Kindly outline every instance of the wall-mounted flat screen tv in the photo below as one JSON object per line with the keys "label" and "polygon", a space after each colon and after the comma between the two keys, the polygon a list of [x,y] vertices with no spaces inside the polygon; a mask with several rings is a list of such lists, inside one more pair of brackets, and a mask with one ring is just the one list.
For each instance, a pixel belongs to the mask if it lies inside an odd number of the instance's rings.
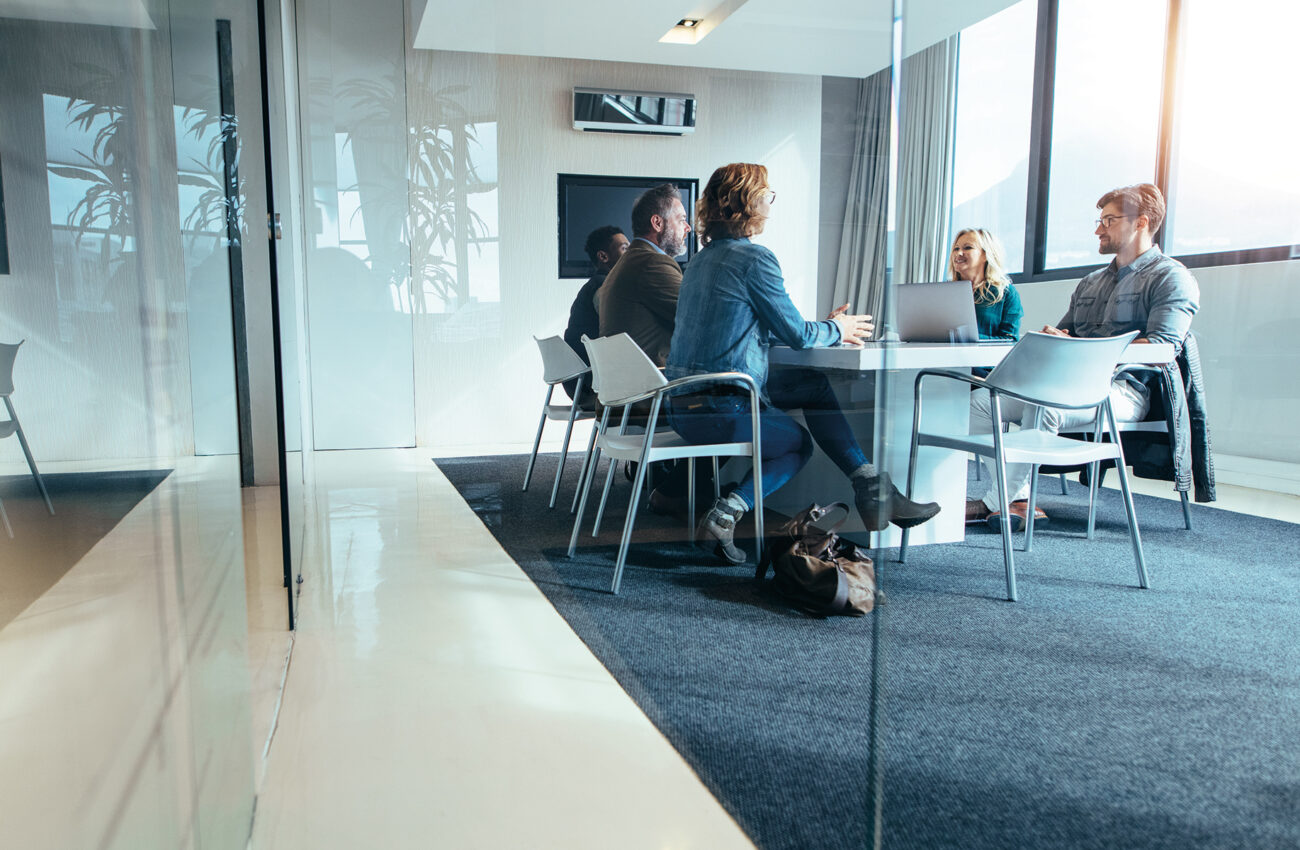
{"label": "wall-mounted flat screen tv", "polygon": [[[558,174],[558,189],[559,278],[587,278],[595,271],[583,248],[588,234],[599,227],[612,224],[619,227],[632,239],[631,209],[638,196],[648,189],[668,182],[677,187],[690,224],[694,228],[694,208],[698,191],[698,181],[692,178],[632,177],[571,174]],[[692,235],[688,235],[686,250],[675,259],[684,264],[696,251],[696,241]]]}

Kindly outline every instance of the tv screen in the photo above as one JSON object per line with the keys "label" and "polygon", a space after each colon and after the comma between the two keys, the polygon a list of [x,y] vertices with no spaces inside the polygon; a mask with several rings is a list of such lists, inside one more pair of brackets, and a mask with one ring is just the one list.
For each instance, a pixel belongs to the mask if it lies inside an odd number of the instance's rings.
{"label": "tv screen", "polygon": [[[632,239],[631,214],[632,206],[639,195],[649,189],[669,182],[677,187],[690,224],[694,227],[694,210],[698,189],[697,179],[558,174],[558,189],[559,278],[586,278],[595,272],[584,248],[588,234],[599,227],[612,224],[622,229],[628,237]],[[675,259],[684,264],[695,252],[696,240],[688,235],[686,250]]]}

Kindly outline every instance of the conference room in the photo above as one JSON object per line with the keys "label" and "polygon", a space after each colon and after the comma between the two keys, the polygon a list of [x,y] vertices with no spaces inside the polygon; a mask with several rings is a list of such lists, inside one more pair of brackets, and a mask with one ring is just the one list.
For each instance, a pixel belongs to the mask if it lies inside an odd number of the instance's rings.
{"label": "conference room", "polygon": [[[740,0],[672,9],[558,2],[122,0],[99,9],[0,2],[0,343],[19,344],[0,373],[0,669],[5,669],[0,820],[15,846],[232,847],[1276,847],[1296,845],[1296,567],[1300,497],[1294,318],[1300,311],[1300,168],[1289,148],[1296,120],[1277,107],[1295,12],[1256,0],[868,2]],[[866,616],[810,616],[755,577],[761,545],[808,503],[853,502],[852,484],[823,452],[766,502],[764,536],[747,514],[736,532],[746,560],[730,565],[695,543],[696,519],[715,499],[705,475],[691,517],[651,511],[650,490],[602,459],[580,513],[584,460],[599,417],[574,415],[537,342],[563,334],[575,297],[594,272],[582,242],[600,224],[632,231],[630,201],[658,183],[677,185],[696,238],[696,202],[720,165],[761,163],[776,196],[755,244],[772,253],[794,310],[815,323],[845,304],[877,325],[868,345],[771,350],[772,369],[812,368],[829,380],[863,450],[903,489],[943,506],[926,524],[869,535],[852,511],[842,531],[872,558],[877,592]],[[924,370],[994,370],[1018,344],[899,340],[901,290],[920,283],[970,290],[951,264],[958,236],[976,227],[996,237],[1022,337],[1061,323],[1082,280],[1111,262],[1099,243],[1107,191],[1148,182],[1160,188],[1167,210],[1150,237],[1196,281],[1191,330],[1203,407],[1151,413],[1156,460],[1173,460],[1164,418],[1203,412],[1207,435],[1195,480],[1164,480],[1131,457],[1131,510],[1118,473],[1041,472],[1031,501],[1048,519],[1009,533],[961,515],[967,502],[998,491],[996,474],[961,447],[913,435],[916,376]],[[926,377],[922,431],[968,431],[970,383]],[[1182,344],[1114,355],[1111,362],[1171,367]],[[692,240],[677,258],[685,269],[712,249]],[[747,463],[733,458],[719,476],[734,481]]]}

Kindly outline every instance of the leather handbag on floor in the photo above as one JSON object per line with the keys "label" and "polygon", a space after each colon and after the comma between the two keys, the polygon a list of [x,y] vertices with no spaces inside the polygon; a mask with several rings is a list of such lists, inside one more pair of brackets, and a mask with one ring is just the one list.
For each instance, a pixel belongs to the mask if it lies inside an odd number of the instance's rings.
{"label": "leather handbag on floor", "polygon": [[848,515],[848,507],[841,502],[824,507],[813,504],[795,516],[782,527],[767,549],[774,575],[771,587],[778,595],[799,609],[818,616],[836,615],[863,616],[874,608],[876,587],[872,560],[865,551],[834,533]]}

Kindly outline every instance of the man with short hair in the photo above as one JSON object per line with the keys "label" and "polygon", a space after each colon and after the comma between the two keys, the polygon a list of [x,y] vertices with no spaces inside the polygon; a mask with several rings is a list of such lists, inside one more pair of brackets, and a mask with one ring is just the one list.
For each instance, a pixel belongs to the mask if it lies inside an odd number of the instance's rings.
{"label": "man with short hair", "polygon": [[[1115,254],[1113,262],[1085,276],[1072,293],[1068,309],[1057,326],[1044,326],[1042,333],[1093,338],[1113,336],[1136,330],[1141,333],[1134,343],[1171,343],[1180,352],[1199,304],[1199,285],[1183,264],[1163,254],[1152,238],[1165,218],[1165,202],[1157,186],[1147,183],[1107,191],[1096,204],[1101,213],[1095,224],[1101,255]],[[1149,389],[1138,376],[1122,370],[1112,384],[1110,398],[1116,421],[1141,421],[1150,409]],[[1019,530],[1026,517],[1031,464],[1006,464],[1012,530]],[[1078,429],[1093,422],[1091,412],[1043,408],[1040,429],[1053,433]],[[967,502],[966,522],[987,521],[994,529],[1000,527],[995,490],[982,499]],[[971,433],[989,433],[992,407],[987,392],[971,394]],[[1019,421],[1024,428],[1033,427],[1037,407],[1006,398],[1001,405],[1003,421]],[[997,481],[989,461],[985,460],[989,481]],[[1046,514],[1036,510],[1036,523],[1046,519]]]}
{"label": "man with short hair", "polygon": [[[607,225],[594,229],[587,238],[583,248],[593,263],[594,274],[579,291],[572,304],[568,323],[562,339],[590,366],[587,350],[581,341],[583,335],[594,338],[600,335],[600,322],[597,310],[595,296],[610,271],[628,249],[629,241],[621,229],[613,225]],[[585,380],[581,399],[574,399],[577,378],[563,383],[565,392],[584,409],[595,410],[595,399],[590,380]]]}
{"label": "man with short hair", "polygon": [[[596,295],[601,337],[626,332],[659,368],[666,365],[675,323],[677,303],[683,275],[674,258],[685,250],[687,234],[691,229],[677,187],[671,184],[662,184],[641,194],[634,203],[632,211],[633,240],[624,256],[610,273]],[[684,515],[686,508],[687,474],[686,463],[678,463],[650,494],[649,508],[661,514]],[[648,417],[649,405],[642,403],[632,408],[635,417]],[[698,464],[697,487],[709,480],[705,471],[706,464]]]}
{"label": "man with short hair", "polygon": [[677,187],[671,184],[662,184],[643,193],[635,202],[632,212],[633,239],[624,257],[608,276],[596,295],[602,337],[626,332],[659,367],[665,366],[675,323],[676,308],[683,273],[674,258],[685,250],[687,233],[691,230]]}

